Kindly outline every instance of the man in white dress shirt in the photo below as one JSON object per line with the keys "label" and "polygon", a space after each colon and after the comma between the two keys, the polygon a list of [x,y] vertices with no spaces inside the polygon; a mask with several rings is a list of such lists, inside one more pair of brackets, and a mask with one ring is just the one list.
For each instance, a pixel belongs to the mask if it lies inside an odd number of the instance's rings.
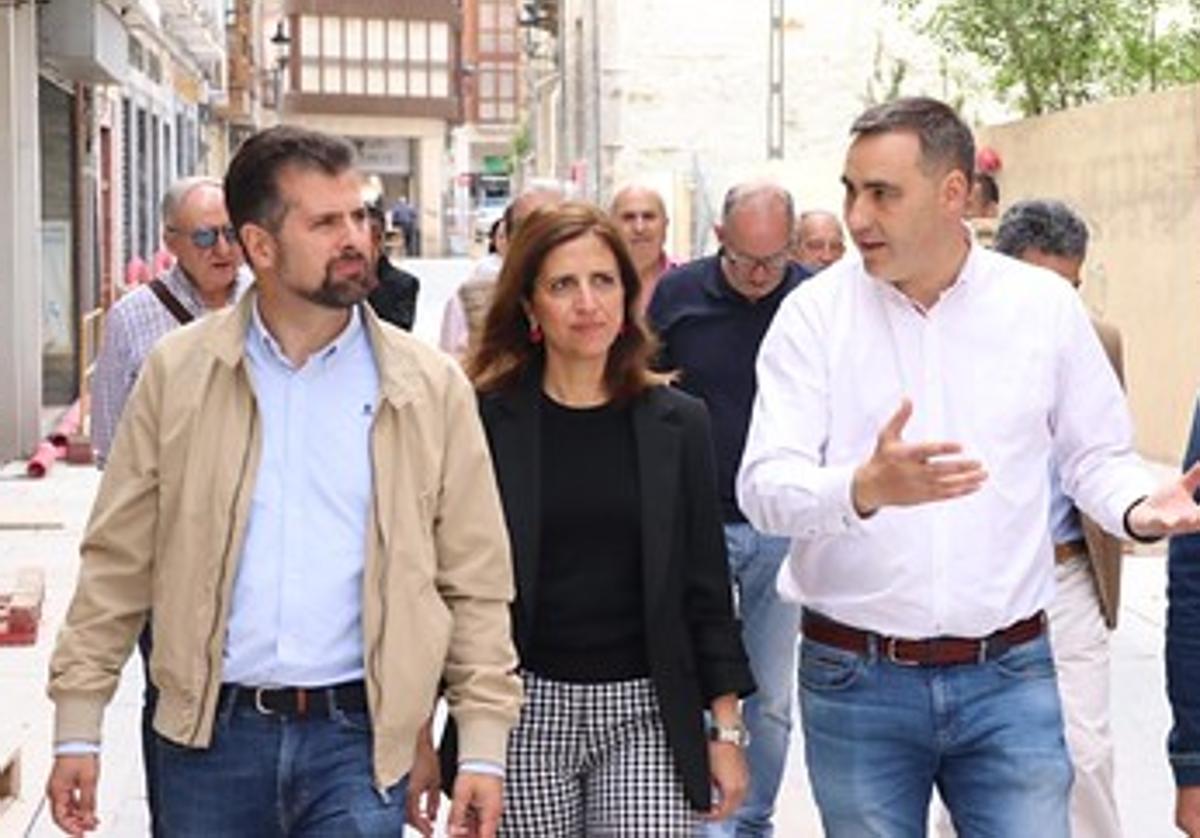
{"label": "man in white dress shirt", "polygon": [[738,482],[740,506],[755,527],[795,539],[778,584],[784,595],[803,603],[800,697],[810,778],[828,835],[924,836],[930,795],[936,783],[960,836],[1067,836],[1071,775],[1044,616],[1054,590],[1046,463],[1055,458],[1066,493],[1109,532],[1144,540],[1200,527],[1200,510],[1192,500],[1200,469],[1156,490],[1133,449],[1131,422],[1120,387],[1079,299],[1066,284],[1048,279],[1044,271],[975,246],[962,222],[975,154],[970,130],[943,102],[907,98],[871,108],[855,120],[843,175],[846,224],[862,256],[835,263],[786,299],[763,342],[757,366],[759,389]]}

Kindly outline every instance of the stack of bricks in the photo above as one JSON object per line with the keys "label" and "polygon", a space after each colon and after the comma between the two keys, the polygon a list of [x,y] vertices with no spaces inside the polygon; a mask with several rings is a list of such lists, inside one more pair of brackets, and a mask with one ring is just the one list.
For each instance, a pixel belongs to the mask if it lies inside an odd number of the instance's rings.
{"label": "stack of bricks", "polygon": [[19,747],[11,747],[0,737],[0,814],[17,800],[21,793],[21,752]]}
{"label": "stack of bricks", "polygon": [[0,646],[17,646],[32,645],[36,643],[45,591],[44,573],[40,568],[26,567],[17,571],[14,578],[0,577]]}

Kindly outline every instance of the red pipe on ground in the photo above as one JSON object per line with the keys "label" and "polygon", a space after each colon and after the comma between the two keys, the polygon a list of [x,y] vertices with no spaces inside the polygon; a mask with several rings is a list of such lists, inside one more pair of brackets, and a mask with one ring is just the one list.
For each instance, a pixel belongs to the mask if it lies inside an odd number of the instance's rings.
{"label": "red pipe on ground", "polygon": [[59,421],[55,428],[39,446],[27,463],[26,473],[29,478],[39,479],[45,476],[58,458],[66,456],[69,438],[79,432],[81,419],[81,410],[80,403],[77,399]]}
{"label": "red pipe on ground", "polygon": [[43,440],[38,446],[34,454],[27,463],[26,473],[28,477],[38,479],[43,478],[60,455],[60,449],[48,440]]}
{"label": "red pipe on ground", "polygon": [[60,456],[66,453],[70,437],[79,433],[81,421],[81,408],[79,400],[76,400],[60,420],[53,431],[47,437],[48,441],[61,450]]}

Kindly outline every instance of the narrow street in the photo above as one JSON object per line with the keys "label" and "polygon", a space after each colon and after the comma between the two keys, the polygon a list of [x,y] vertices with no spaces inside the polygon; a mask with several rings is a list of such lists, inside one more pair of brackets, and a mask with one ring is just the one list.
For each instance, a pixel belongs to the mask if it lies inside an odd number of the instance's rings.
{"label": "narrow street", "polygon": [[[476,438],[441,410],[460,370],[449,357],[391,386],[406,347],[439,344],[447,306],[490,245],[535,289],[512,339],[527,402],[508,437],[482,404],[503,497],[520,600],[543,631],[517,631],[519,657],[540,673],[599,689],[649,672],[671,753],[692,755],[665,772],[658,733],[617,739],[624,756],[600,757],[578,808],[533,796],[531,827],[515,826],[523,794],[547,791],[514,768],[506,790],[509,829],[670,833],[661,777],[702,793],[704,739],[747,745],[725,700],[699,724],[691,677],[718,695],[748,686],[733,627],[713,618],[709,592],[725,590],[716,526],[742,520],[803,535],[803,598],[841,620],[918,640],[910,666],[955,666],[965,678],[1049,623],[1028,619],[1052,565],[1039,554],[1047,460],[1064,467],[1049,526],[1060,559],[1086,553],[1098,597],[1081,574],[1079,605],[1112,623],[1110,693],[1116,789],[1100,766],[1095,788],[1119,806],[1074,795],[1074,838],[1174,838],[1176,792],[1166,746],[1173,715],[1165,690],[1166,542],[1145,545],[1136,534],[1190,530],[1200,498],[1176,466],[1199,416],[1200,0],[992,3],[969,0],[762,0],[0,0],[0,838],[59,835],[44,800],[54,736],[48,665],[80,575],[79,544],[103,477],[87,457],[104,458],[147,352],[165,333],[231,302],[259,264],[266,340],[229,343],[263,353],[230,376],[182,339],[160,390],[151,376],[134,401],[118,460],[152,472],[160,511],[97,516],[99,536],[136,546],[139,523],[160,535],[148,608],[186,623],[211,588],[230,583],[229,632],[206,638],[230,685],[211,684],[263,713],[309,716],[313,689],[330,714],[363,712],[379,732],[401,723],[372,687],[425,707],[436,677],[460,688],[438,649],[453,609],[446,661],[461,661],[463,701],[514,708],[517,689],[487,670],[504,617],[502,586],[473,545],[505,538],[489,489]],[[277,808],[334,834],[376,805],[361,747],[351,769],[318,766],[309,808],[269,764],[245,782],[211,766],[183,783],[177,827],[222,836]],[[133,651],[104,715],[100,777],[71,777],[71,789],[98,798],[99,836],[149,836],[141,734],[143,660]],[[875,779],[837,772],[809,711],[815,774],[845,779],[848,831],[867,831],[880,781],[900,796],[884,805],[907,836],[945,837],[946,810],[934,799],[927,828],[870,730],[853,726],[858,688],[834,725]],[[768,588],[781,546],[750,525],[722,527],[742,594],[745,649],[777,696],[792,627],[772,620]],[[1064,798],[1033,769],[1028,742],[1042,739],[1018,692],[994,687],[920,716],[974,729],[1060,810]],[[352,328],[316,357],[341,281],[362,282],[355,253],[383,253],[421,284],[384,272],[375,304],[387,320],[414,324],[396,358]],[[746,774],[784,777],[775,812],[776,838],[822,836],[797,710],[789,749],[757,728]],[[679,393],[626,396],[643,357],[632,311],[650,312],[676,387],[712,406],[707,419],[687,403],[662,413],[664,437],[636,416]],[[968,805],[1023,838],[1064,832],[1047,810],[1005,804],[1034,796],[991,765],[961,769],[989,791]],[[73,621],[56,685],[91,670],[127,594],[118,582],[98,585],[98,619]],[[377,518],[401,532],[384,550],[404,572],[361,587],[363,533]],[[186,682],[198,648],[163,624],[155,682]],[[247,543],[239,575],[215,567],[233,502]],[[462,737],[465,757],[500,760],[506,738],[485,719]],[[1082,510],[1135,539],[1120,571],[1120,543],[1079,537]],[[448,337],[486,317],[486,289],[464,297]],[[303,764],[339,753],[305,722]],[[1173,493],[1136,488],[1135,448]],[[99,736],[84,700],[59,736]],[[1089,671],[1061,692],[1086,703],[1099,692]],[[521,724],[559,736],[573,727],[536,719],[529,700]],[[827,638],[850,653],[875,642],[860,631]],[[607,699],[573,717],[592,723],[628,702]],[[1072,631],[1061,619],[1050,641],[1068,658]],[[27,642],[43,575],[45,595],[36,642]],[[895,711],[905,688],[884,682],[882,704]],[[1181,822],[1200,822],[1200,802],[1184,795]],[[721,513],[699,509],[716,477]],[[392,806],[386,832],[414,838]],[[983,635],[979,644],[939,643],[943,634]],[[1069,281],[1038,286],[1033,264]],[[374,671],[363,681],[361,623]],[[1099,361],[1085,311],[1116,376]],[[1072,712],[1072,740],[1094,722]],[[916,746],[947,742],[941,725]],[[630,263],[643,288],[631,307]],[[1197,721],[1181,699],[1181,731]],[[467,416],[478,405],[462,381]]]}
{"label": "narrow street", "polygon": [[[42,803],[41,790],[49,765],[50,705],[44,694],[45,673],[50,650],[72,593],[78,562],[76,548],[99,477],[93,469],[57,464],[43,481],[31,482],[23,478],[23,463],[11,463],[0,472],[0,575],[30,564],[45,568],[48,594],[37,646],[0,648],[0,751],[20,744],[22,755],[21,799],[0,814],[0,837],[58,835]],[[1173,791],[1164,745],[1169,719],[1163,681],[1164,560],[1161,549],[1152,554],[1133,556],[1126,561],[1121,625],[1113,637],[1113,703],[1117,758],[1117,790],[1126,834],[1132,838],[1167,838],[1172,835]],[[138,660],[132,659],[107,715],[100,796],[101,838],[133,838],[147,834],[138,732],[141,678]],[[469,260],[416,260],[403,265],[422,279],[416,331],[423,339],[435,340],[446,298],[469,269]],[[795,736],[779,807],[778,836],[792,838],[821,835],[804,772],[802,740]]]}
{"label": "narrow street", "polygon": [[445,304],[457,287],[470,273],[473,260],[462,258],[418,259],[399,262],[401,267],[417,276],[421,283],[416,320],[414,326],[414,334],[432,343],[436,343],[440,330]]}

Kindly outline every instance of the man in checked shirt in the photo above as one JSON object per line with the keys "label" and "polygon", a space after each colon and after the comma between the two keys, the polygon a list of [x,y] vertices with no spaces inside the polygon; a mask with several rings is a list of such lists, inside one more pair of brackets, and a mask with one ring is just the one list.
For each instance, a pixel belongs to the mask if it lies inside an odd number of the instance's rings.
{"label": "man in checked shirt", "polygon": [[[225,206],[224,191],[220,181],[209,177],[189,177],[175,181],[165,192],[160,206],[164,243],[176,258],[175,265],[152,284],[141,285],[117,301],[107,314],[103,341],[93,378],[91,434],[99,468],[104,466],[123,410],[146,356],[162,336],[190,320],[231,303],[247,282],[240,269],[244,260]],[[156,819],[152,720],[158,694],[147,677],[142,724],[142,745],[151,822]],[[148,630],[139,641],[144,660],[148,659],[150,640]]]}
{"label": "man in checked shirt", "polygon": [[227,213],[221,181],[208,177],[186,177],[171,184],[160,204],[164,246],[175,256],[176,264],[159,278],[161,294],[164,289],[182,308],[175,314],[149,285],[140,286],[117,301],[106,315],[103,345],[97,357],[93,382],[91,434],[98,463],[102,469],[127,399],[147,354],[162,336],[187,321],[232,302],[244,280],[239,282],[242,254]]}

